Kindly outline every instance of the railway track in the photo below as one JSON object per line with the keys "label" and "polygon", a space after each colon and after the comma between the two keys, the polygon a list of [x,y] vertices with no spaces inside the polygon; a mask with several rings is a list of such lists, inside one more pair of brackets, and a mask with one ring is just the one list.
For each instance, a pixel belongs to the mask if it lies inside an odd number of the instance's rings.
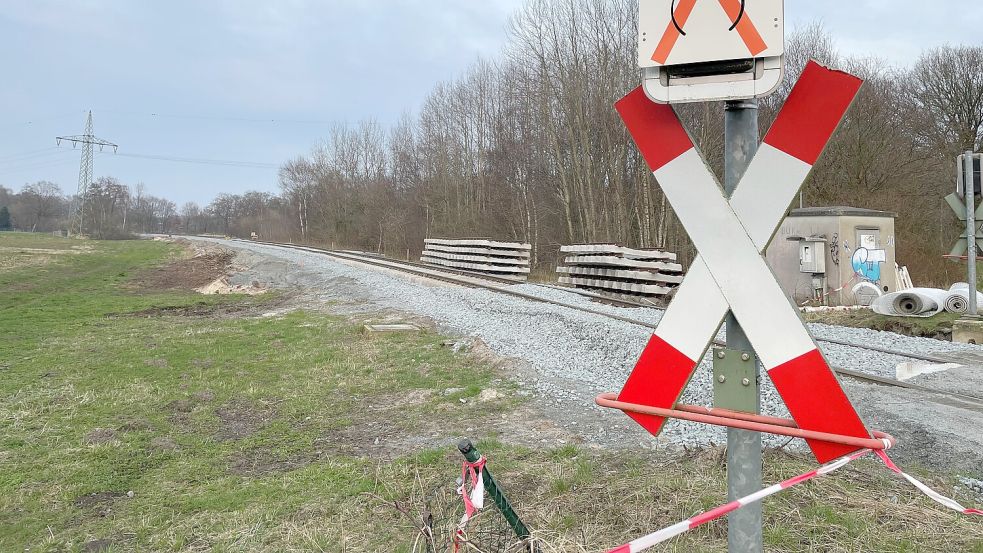
{"label": "railway track", "polygon": [[[343,250],[333,250],[309,246],[252,240],[234,239],[240,241],[321,254],[339,259],[411,274],[454,284],[485,289],[518,298],[567,308],[655,330],[656,324],[583,306],[550,299],[511,289],[517,282],[471,271],[429,265],[410,261],[396,260],[372,253]],[[952,397],[970,401],[983,405],[983,397],[943,390],[874,375],[851,369],[832,367],[836,373],[851,378],[874,383]],[[866,344],[858,344],[843,340],[816,337],[817,341],[934,363],[952,363],[954,358],[928,354],[898,351]],[[571,293],[625,307],[652,307],[656,306],[618,299],[614,299],[582,290],[548,285],[541,285]],[[715,340],[714,345],[724,346],[725,343]]]}

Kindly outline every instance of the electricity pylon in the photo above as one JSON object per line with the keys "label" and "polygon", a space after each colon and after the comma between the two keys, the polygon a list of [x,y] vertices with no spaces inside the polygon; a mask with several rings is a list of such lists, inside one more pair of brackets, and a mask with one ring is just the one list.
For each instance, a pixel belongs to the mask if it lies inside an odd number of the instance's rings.
{"label": "electricity pylon", "polygon": [[92,114],[89,110],[84,135],[61,136],[56,137],[56,145],[60,145],[61,141],[71,141],[74,148],[81,143],[81,159],[77,194],[72,206],[68,231],[70,236],[75,229],[81,237],[84,227],[84,206],[89,187],[92,182],[93,172],[93,146],[98,146],[101,152],[107,146],[112,146],[114,153],[118,150],[118,145],[94,136]]}

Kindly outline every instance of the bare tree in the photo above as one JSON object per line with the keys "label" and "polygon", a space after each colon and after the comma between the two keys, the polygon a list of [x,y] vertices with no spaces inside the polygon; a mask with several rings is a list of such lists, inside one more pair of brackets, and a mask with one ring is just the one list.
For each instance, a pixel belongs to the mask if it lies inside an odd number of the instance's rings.
{"label": "bare tree", "polygon": [[39,181],[31,184],[25,185],[21,193],[22,199],[29,209],[29,215],[32,219],[31,228],[32,232],[36,231],[43,220],[57,216],[63,202],[63,195],[61,189],[54,183],[47,181]]}
{"label": "bare tree", "polygon": [[983,131],[983,46],[944,46],[927,51],[918,60],[912,69],[905,77],[912,98],[918,109],[913,114],[917,118],[920,135],[934,148],[950,157],[965,150],[978,150]]}

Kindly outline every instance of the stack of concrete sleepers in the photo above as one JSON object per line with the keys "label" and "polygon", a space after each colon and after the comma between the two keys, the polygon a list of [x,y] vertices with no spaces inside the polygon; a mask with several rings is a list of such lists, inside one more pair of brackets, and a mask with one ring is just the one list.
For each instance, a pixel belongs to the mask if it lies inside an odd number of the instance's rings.
{"label": "stack of concrete sleepers", "polygon": [[584,244],[563,246],[559,250],[565,255],[556,270],[559,283],[625,299],[663,299],[683,280],[682,266],[676,262],[676,254],[659,250],[644,250],[628,248],[610,244]]}
{"label": "stack of concrete sleepers", "polygon": [[424,250],[420,259],[424,263],[461,270],[469,271],[520,282],[525,281],[530,271],[529,264],[531,245],[526,243],[493,241],[485,239],[426,239]]}

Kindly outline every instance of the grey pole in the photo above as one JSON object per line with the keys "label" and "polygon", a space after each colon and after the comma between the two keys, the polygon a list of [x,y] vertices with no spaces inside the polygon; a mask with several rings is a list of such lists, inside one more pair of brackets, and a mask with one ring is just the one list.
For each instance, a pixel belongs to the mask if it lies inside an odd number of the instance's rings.
{"label": "grey pole", "polygon": [[[724,189],[729,198],[758,148],[758,106],[757,99],[726,101],[725,112],[725,134]],[[760,433],[728,428],[727,450],[728,501],[761,490],[762,482],[762,454]],[[728,515],[728,553],[757,553],[763,551],[761,502],[755,502]],[[756,374],[760,374],[752,346],[733,314],[729,312],[725,320],[727,348],[747,352],[752,356],[756,369]],[[760,395],[756,393],[755,412],[760,411]]]}
{"label": "grey pole", "polygon": [[967,248],[968,282],[968,310],[967,315],[974,318],[978,317],[977,295],[976,254],[977,254],[975,237],[976,233],[975,210],[975,182],[973,170],[973,151],[966,151],[963,157],[963,185],[966,208]]}

